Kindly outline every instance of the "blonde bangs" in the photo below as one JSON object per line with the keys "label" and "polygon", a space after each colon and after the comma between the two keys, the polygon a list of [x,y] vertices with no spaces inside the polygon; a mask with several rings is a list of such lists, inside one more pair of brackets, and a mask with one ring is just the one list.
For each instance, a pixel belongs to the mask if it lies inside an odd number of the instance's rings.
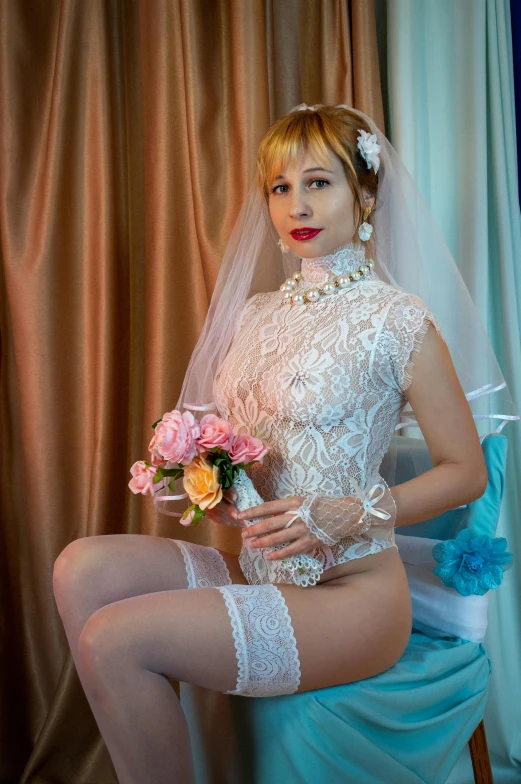
{"label": "blonde bangs", "polygon": [[257,155],[257,167],[258,187],[267,199],[269,194],[269,184],[289,167],[295,164],[301,156],[311,152],[316,158],[318,163],[327,168],[330,161],[330,155],[324,131],[317,116],[303,114],[299,116],[292,116],[283,118],[274,124],[267,135],[262,141]]}

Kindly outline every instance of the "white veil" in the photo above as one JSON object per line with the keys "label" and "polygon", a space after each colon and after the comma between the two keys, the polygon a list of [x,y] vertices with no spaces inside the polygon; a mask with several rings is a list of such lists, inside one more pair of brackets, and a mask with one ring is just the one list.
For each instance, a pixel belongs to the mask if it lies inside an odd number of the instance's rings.
{"label": "white veil", "polygon": [[[357,115],[380,145],[377,195],[372,216],[375,245],[375,270],[381,279],[421,298],[436,317],[441,327],[459,379],[470,406],[481,437],[501,430],[507,422],[519,418],[489,339],[472,299],[440,230],[400,157],[384,134],[365,113],[342,104],[339,107]],[[247,299],[259,292],[277,290],[287,278],[300,269],[301,259],[291,252],[283,254],[278,245],[278,237],[270,218],[267,205],[254,179],[247,193],[225,251],[203,329],[189,362],[176,409],[190,409],[194,414],[217,413],[213,393],[213,382],[232,340],[234,326]],[[171,494],[166,486],[154,495],[155,506],[166,514],[180,517],[188,504],[181,480],[177,480],[176,493]],[[391,445],[382,464],[381,472],[391,488],[394,483],[397,454],[395,446]],[[406,427],[416,428],[411,435],[423,438],[410,405],[406,403],[396,427],[397,432]],[[321,108],[321,104],[311,107],[301,104],[290,111],[314,111]],[[417,475],[425,470],[412,454],[412,464]]]}

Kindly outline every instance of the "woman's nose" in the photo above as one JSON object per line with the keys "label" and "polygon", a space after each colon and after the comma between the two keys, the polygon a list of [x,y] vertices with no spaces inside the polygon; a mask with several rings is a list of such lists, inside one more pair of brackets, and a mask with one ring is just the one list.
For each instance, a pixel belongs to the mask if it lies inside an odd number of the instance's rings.
{"label": "woman's nose", "polygon": [[311,209],[301,196],[296,195],[292,197],[292,201],[290,207],[290,213],[291,217],[298,219],[305,217],[309,217],[311,213]]}

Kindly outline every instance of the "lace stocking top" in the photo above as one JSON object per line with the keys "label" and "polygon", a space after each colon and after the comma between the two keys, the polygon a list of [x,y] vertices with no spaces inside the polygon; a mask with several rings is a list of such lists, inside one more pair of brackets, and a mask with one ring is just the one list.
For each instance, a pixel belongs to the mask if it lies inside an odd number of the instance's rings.
{"label": "lace stocking top", "polygon": [[[421,299],[381,280],[375,271],[369,271],[362,279],[316,302],[299,305],[282,304],[282,291],[256,294],[246,301],[235,326],[232,344],[214,380],[214,399],[221,417],[228,419],[236,432],[247,431],[271,446],[261,465],[257,463],[246,470],[263,501],[313,493],[327,498],[329,506],[356,492],[352,477],[362,489],[381,479],[378,471],[401,411],[407,401],[404,393],[411,381],[412,355],[419,350],[430,321],[441,336],[439,324]],[[310,553],[324,565],[324,569],[395,546],[393,529],[377,519],[366,532],[347,536],[332,545],[322,544]],[[331,254],[301,261],[302,280],[295,291],[314,287],[339,274],[351,274],[364,262],[365,250],[352,242]],[[259,581],[253,572],[245,575],[250,583]]]}

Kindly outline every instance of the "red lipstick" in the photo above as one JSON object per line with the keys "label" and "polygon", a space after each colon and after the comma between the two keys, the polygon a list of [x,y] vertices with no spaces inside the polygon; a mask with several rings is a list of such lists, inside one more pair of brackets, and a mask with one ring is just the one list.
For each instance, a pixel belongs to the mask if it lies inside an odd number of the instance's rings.
{"label": "red lipstick", "polygon": [[294,239],[301,240],[308,240],[314,238],[323,229],[317,229],[306,227],[299,229],[293,229],[290,233]]}

